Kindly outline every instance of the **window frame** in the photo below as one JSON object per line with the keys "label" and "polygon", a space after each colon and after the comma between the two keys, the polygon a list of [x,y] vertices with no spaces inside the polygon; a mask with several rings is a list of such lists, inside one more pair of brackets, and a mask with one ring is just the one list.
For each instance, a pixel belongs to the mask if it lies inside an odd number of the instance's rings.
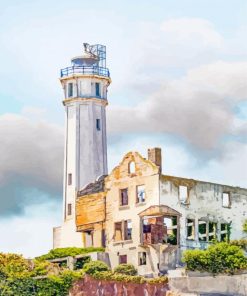
{"label": "window frame", "polygon": [[[222,207],[225,208],[231,208],[231,196],[230,192],[222,192]],[[224,204],[224,197],[227,196],[227,200],[228,198],[227,203],[228,204]]]}
{"label": "window frame", "polygon": [[[128,188],[122,188],[122,190],[121,188],[119,192],[120,194],[120,198],[119,203],[120,207],[128,206],[129,205],[129,201]],[[123,203],[125,197],[123,196],[123,192],[127,192],[127,204]]]}
{"label": "window frame", "polygon": [[[141,185],[136,185],[136,204],[141,204],[146,202],[146,194],[145,185],[143,184]],[[142,201],[141,202],[138,196],[138,189],[139,187],[143,187],[144,188],[143,193],[144,191],[144,197]]]}
{"label": "window frame", "polygon": [[72,174],[73,173],[68,173],[68,183],[67,181],[69,187],[70,186],[71,186],[73,181]]}
{"label": "window frame", "polygon": [[70,216],[72,215],[72,203],[68,203],[67,206],[67,215]]}
{"label": "window frame", "polygon": [[100,97],[101,95],[100,87],[100,83],[99,82],[95,82],[95,95],[96,97]]}
{"label": "window frame", "polygon": [[74,83],[73,82],[69,82],[68,85],[68,93],[67,94],[69,98],[73,97],[74,93]]}
{"label": "window frame", "polygon": [[[146,266],[147,264],[147,252],[143,251],[139,252],[138,253],[138,266]],[[145,257],[144,255],[145,253]]]}
{"label": "window frame", "polygon": [[96,130],[99,131],[101,130],[101,121],[98,117],[96,120]]}

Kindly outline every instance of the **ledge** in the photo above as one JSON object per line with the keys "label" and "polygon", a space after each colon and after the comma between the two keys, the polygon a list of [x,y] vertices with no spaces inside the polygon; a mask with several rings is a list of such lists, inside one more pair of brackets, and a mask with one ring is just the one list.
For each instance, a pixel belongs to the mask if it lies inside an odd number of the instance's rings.
{"label": "ledge", "polygon": [[123,244],[122,245],[126,244],[130,244],[133,243],[133,240],[122,240],[124,241],[119,241],[113,242],[113,246],[119,245]]}

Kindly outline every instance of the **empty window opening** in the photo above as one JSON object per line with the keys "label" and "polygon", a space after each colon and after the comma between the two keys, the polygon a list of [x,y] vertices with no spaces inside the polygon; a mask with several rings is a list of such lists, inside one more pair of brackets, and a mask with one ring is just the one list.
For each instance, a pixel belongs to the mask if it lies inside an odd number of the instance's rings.
{"label": "empty window opening", "polygon": [[131,174],[135,173],[136,168],[135,167],[135,162],[133,161],[132,160],[129,164],[129,173]]}
{"label": "empty window opening", "polygon": [[137,203],[141,203],[145,202],[145,187],[144,185],[140,185],[138,186],[137,187],[137,197],[136,201]]}
{"label": "empty window opening", "polygon": [[124,240],[131,240],[132,238],[132,221],[130,220],[126,220],[128,221],[124,221]]}
{"label": "empty window opening", "polygon": [[188,199],[188,187],[186,186],[179,186],[179,199],[181,203],[186,203]]}
{"label": "empty window opening", "polygon": [[119,255],[119,264],[127,264],[127,255]]}
{"label": "empty window opening", "polygon": [[230,207],[230,193],[223,193],[222,196],[222,206],[225,207]]}
{"label": "empty window opening", "polygon": [[221,223],[220,226],[220,240],[223,241],[228,241],[230,240],[229,229],[229,224],[225,223]]}
{"label": "empty window opening", "polygon": [[96,128],[99,132],[101,129],[100,119],[96,119]]}
{"label": "empty window opening", "polygon": [[167,230],[167,237],[166,237],[164,242],[174,245],[177,245],[177,218],[176,216],[172,216],[170,217],[164,217],[164,224]]}
{"label": "empty window opening", "polygon": [[205,241],[206,243],[207,239],[207,222],[202,220],[199,220],[198,222],[199,226],[198,224],[199,230],[198,228],[199,241]]}
{"label": "empty window opening", "polygon": [[146,259],[147,255],[146,252],[139,252],[138,255],[138,259],[139,265],[146,265],[147,264],[147,260]]}
{"label": "empty window opening", "polygon": [[128,205],[128,190],[126,187],[125,189],[121,189],[120,192],[120,206],[124,206]]}
{"label": "empty window opening", "polygon": [[73,83],[68,83],[68,97],[73,97]]}
{"label": "empty window opening", "polygon": [[177,236],[178,234],[177,227],[177,217],[175,216],[157,216],[155,217],[145,217],[143,220],[143,232],[142,241],[144,245],[149,244],[164,244],[168,243],[173,245],[177,245],[178,240]]}
{"label": "empty window opening", "polygon": [[116,241],[131,240],[132,238],[132,221],[130,220],[124,220],[126,221],[117,222],[115,223],[114,240]]}
{"label": "empty window opening", "polygon": [[195,220],[193,219],[187,219],[186,222],[187,236],[187,240],[194,240],[195,238]]}
{"label": "empty window opening", "polygon": [[214,240],[216,240],[217,232],[217,223],[213,222],[209,222],[208,225],[208,241],[210,242]]}
{"label": "empty window opening", "polygon": [[100,97],[100,83],[95,83],[95,93],[97,97]]}
{"label": "empty window opening", "polygon": [[68,205],[68,215],[72,215],[72,204],[70,202]]}
{"label": "empty window opening", "polygon": [[68,185],[72,185],[72,174],[70,172],[68,175]]}
{"label": "empty window opening", "polygon": [[92,247],[93,245],[93,231],[90,230],[83,233],[85,233],[85,247]]}
{"label": "empty window opening", "polygon": [[122,238],[122,222],[116,222],[115,225],[114,240],[116,241],[120,241],[124,240]]}

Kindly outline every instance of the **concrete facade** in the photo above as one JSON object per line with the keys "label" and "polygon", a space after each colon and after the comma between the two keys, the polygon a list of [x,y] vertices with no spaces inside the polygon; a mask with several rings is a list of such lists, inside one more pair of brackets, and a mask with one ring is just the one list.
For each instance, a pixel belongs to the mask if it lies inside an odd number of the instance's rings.
{"label": "concrete facade", "polygon": [[[88,190],[81,191],[77,198],[76,212],[77,230],[83,232],[90,231],[92,245],[99,246],[102,241],[109,255],[112,268],[123,262],[133,263],[141,275],[156,275],[180,264],[181,252],[186,249],[197,248],[206,248],[213,239],[223,240],[228,239],[239,239],[243,236],[242,225],[246,218],[247,190],[242,188],[171,176],[162,175],[159,157],[160,151],[156,148],[151,151],[158,156],[154,158],[148,153],[150,159],[146,159],[136,152],[131,152],[125,155],[123,159],[104,180],[104,186],[100,187],[96,184],[90,184]],[[78,217],[91,217],[86,221],[79,221]],[[140,187],[145,195],[139,195],[138,191]],[[88,208],[82,207],[82,203],[88,203]],[[98,209],[93,211],[89,209]]]}

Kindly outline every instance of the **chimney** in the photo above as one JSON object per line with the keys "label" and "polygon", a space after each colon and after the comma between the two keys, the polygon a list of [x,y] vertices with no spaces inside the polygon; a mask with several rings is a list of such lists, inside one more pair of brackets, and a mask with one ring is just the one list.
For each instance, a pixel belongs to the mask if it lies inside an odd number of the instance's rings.
{"label": "chimney", "polygon": [[148,149],[148,160],[149,160],[158,166],[160,170],[160,174],[162,171],[162,153],[161,148],[160,148],[154,147],[156,148],[152,148]]}

